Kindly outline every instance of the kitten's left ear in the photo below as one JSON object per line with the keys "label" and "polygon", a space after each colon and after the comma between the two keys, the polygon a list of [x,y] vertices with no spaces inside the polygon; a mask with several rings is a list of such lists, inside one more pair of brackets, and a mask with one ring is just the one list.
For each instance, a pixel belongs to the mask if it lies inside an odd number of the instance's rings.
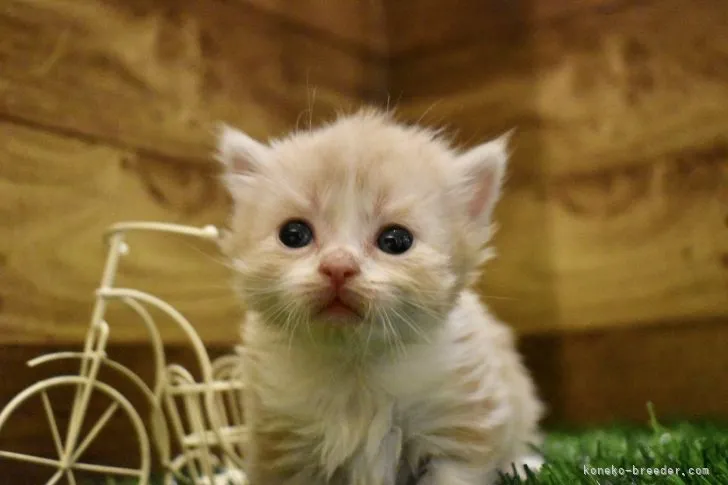
{"label": "kitten's left ear", "polygon": [[470,149],[458,157],[458,164],[464,177],[463,184],[464,194],[468,202],[467,209],[469,218],[475,223],[489,224],[493,209],[500,196],[501,189],[506,171],[508,156],[508,146],[513,130],[512,130],[496,138]]}
{"label": "kitten's left ear", "polygon": [[218,131],[217,148],[217,160],[223,165],[225,182],[230,189],[246,181],[257,172],[270,156],[270,148],[266,145],[257,141],[245,133],[225,124],[221,124]]}

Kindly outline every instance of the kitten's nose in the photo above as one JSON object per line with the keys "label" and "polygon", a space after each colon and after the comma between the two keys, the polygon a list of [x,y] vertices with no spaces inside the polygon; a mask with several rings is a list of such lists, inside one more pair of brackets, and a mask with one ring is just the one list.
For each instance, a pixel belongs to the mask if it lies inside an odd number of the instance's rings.
{"label": "kitten's nose", "polygon": [[344,250],[336,250],[323,257],[319,266],[319,272],[329,278],[333,286],[338,289],[345,284],[347,280],[355,276],[360,273],[360,267],[355,257],[350,253]]}

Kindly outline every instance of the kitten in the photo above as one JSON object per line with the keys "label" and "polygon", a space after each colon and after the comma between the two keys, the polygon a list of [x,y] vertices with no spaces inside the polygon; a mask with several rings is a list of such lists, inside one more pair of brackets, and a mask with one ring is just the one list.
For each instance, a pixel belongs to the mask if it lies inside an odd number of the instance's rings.
{"label": "kitten", "polygon": [[491,217],[506,169],[506,135],[460,154],[435,132],[395,122],[389,115],[367,110],[341,118],[328,125],[264,144],[228,126],[220,134],[218,157],[225,167],[224,178],[235,204],[223,248],[236,269],[240,295],[247,308],[242,348],[249,379],[245,413],[252,433],[246,454],[251,485],[406,485],[425,468],[419,483],[435,485],[482,485],[496,482],[498,470],[508,472],[514,462],[519,469],[532,444],[540,444],[537,424],[542,410],[531,381],[517,353],[511,331],[491,315],[470,288],[489,253],[485,246],[491,234]]}

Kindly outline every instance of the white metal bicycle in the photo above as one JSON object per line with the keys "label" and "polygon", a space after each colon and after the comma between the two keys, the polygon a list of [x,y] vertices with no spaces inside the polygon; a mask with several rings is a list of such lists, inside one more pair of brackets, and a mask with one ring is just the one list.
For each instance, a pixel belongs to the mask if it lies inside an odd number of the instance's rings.
{"label": "white metal bicycle", "polygon": [[[212,361],[193,325],[169,303],[149,293],[136,289],[113,286],[119,263],[129,249],[126,237],[129,232],[140,231],[162,232],[214,241],[220,236],[215,226],[197,227],[151,222],[127,222],[111,226],[104,235],[109,247],[89,326],[82,350],[43,355],[28,362],[31,367],[71,360],[79,363],[79,374],[60,375],[39,381],[14,397],[0,413],[0,471],[3,461],[16,461],[15,466],[43,468],[48,472],[44,485],[79,485],[77,475],[87,473],[137,480],[139,485],[148,485],[154,451],[161,466],[165,485],[179,484],[210,485],[246,485],[247,481],[242,470],[242,446],[246,438],[242,407],[243,382],[239,358],[232,353]],[[105,319],[107,307],[111,302],[120,302],[131,309],[148,331],[155,371],[154,381],[150,385],[126,366],[108,357],[106,351],[111,328]],[[12,417],[34,408],[43,410],[51,431],[53,453],[48,457],[18,451],[2,434]],[[90,463],[84,457],[112,418],[126,419],[138,445],[130,466]],[[162,337],[150,310],[163,312],[183,331],[190,343],[200,369],[201,379],[195,380],[192,373],[180,365],[167,363]],[[100,370],[106,368],[120,374],[145,397],[151,411],[148,421],[144,420],[124,393],[99,378]],[[93,420],[89,419],[89,402],[97,397],[104,401],[103,412]],[[69,409],[65,433],[61,433],[59,408]],[[57,396],[63,392],[71,398],[70,405],[58,406]],[[173,443],[179,451],[178,456],[172,456]]]}

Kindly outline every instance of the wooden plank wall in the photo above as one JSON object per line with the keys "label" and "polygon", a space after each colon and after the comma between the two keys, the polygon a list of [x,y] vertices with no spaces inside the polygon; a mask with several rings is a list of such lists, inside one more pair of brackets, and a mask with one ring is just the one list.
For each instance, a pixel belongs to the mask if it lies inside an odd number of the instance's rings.
{"label": "wooden plank wall", "polygon": [[[78,342],[85,330],[93,290],[98,281],[104,252],[100,238],[103,228],[117,220],[160,220],[193,224],[223,223],[228,202],[216,179],[211,157],[216,123],[223,121],[237,125],[260,138],[279,135],[314,118],[307,108],[315,105],[317,117],[329,117],[335,109],[356,104],[384,87],[383,64],[325,36],[311,36],[305,28],[259,6],[242,2],[170,1],[93,1],[9,0],[0,11],[0,191],[0,342]],[[206,322],[199,328],[208,342],[224,342],[235,339],[239,310],[223,286],[227,282],[222,266],[211,261],[212,247],[204,258],[181,242],[147,238],[126,264],[127,284],[150,289],[174,303],[194,321]],[[113,335],[122,341],[137,341],[145,335],[135,328],[121,329]],[[347,12],[337,13],[347,24]]]}
{"label": "wooden plank wall", "polygon": [[438,1],[407,1],[392,3],[391,15],[393,60],[390,81],[404,111],[415,119],[429,109],[426,119],[454,124],[465,144],[516,127],[509,190],[501,207],[501,231],[496,242],[502,257],[493,264],[483,292],[518,296],[520,306],[497,298],[491,304],[526,330],[539,331],[556,324],[563,330],[677,320],[691,321],[728,316],[728,69],[728,7],[723,0],[596,1],[502,2],[459,1],[449,9],[437,8]]}
{"label": "wooden plank wall", "polygon": [[[501,228],[495,240],[500,257],[488,269],[480,288],[485,301],[524,335],[523,348],[555,418],[577,422],[641,418],[644,400],[653,399],[671,414],[728,415],[728,385],[720,377],[728,362],[718,343],[728,337],[728,64],[728,11],[722,0],[492,2],[456,0],[445,9],[435,0],[379,2],[244,0],[4,0],[0,16],[0,406],[37,376],[20,370],[19,363],[46,347],[75,347],[83,336],[102,263],[101,230],[118,219],[162,220],[194,224],[222,223],[228,202],[216,179],[211,156],[215,124],[222,119],[265,139],[364,102],[395,107],[402,118],[449,126],[460,143],[473,143],[515,127],[514,156],[507,191],[498,210]],[[211,347],[223,348],[235,342],[240,311],[226,287],[228,275],[214,248],[178,240],[140,236],[123,268],[124,283],[157,292],[189,316]],[[112,331],[117,350],[128,357],[142,355],[145,336],[140,327],[118,324]],[[608,364],[617,361],[636,384],[626,390]],[[178,347],[185,342],[165,325],[167,340]],[[125,321],[120,310],[110,321]]]}

